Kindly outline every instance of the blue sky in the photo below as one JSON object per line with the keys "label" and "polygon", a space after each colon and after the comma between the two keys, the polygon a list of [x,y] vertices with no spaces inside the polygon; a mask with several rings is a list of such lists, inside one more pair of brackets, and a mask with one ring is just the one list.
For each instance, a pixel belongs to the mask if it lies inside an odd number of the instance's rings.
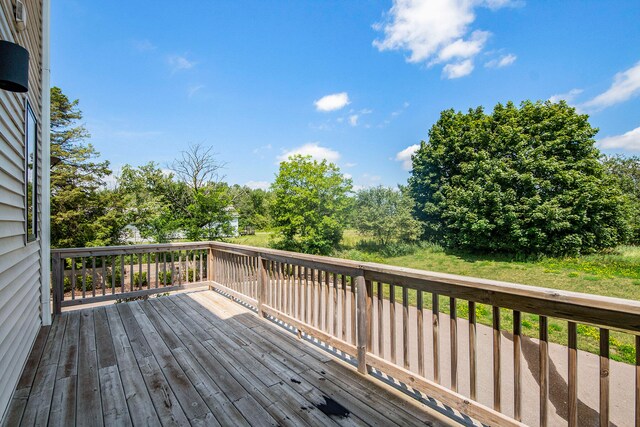
{"label": "blue sky", "polygon": [[428,131],[443,109],[465,110],[482,104],[490,110],[497,102],[563,98],[591,117],[591,124],[599,128],[598,143],[605,153],[640,154],[640,1],[407,0],[260,1],[111,1],[57,0],[52,6],[52,82],[73,99],[78,98],[92,142],[116,172],[124,164],[140,165],[154,160],[164,167],[191,143],[212,146],[226,166],[225,172],[228,182],[260,187],[272,182],[280,160],[290,153],[307,153],[336,162],[358,187],[404,183],[412,147],[428,137]]}

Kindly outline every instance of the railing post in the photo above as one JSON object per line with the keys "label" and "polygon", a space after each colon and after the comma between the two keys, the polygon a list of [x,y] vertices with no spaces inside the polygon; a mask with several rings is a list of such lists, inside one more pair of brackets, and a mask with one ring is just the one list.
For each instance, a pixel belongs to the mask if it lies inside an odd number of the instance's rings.
{"label": "railing post", "polygon": [[212,247],[210,246],[208,250],[207,261],[207,279],[210,283],[215,281],[214,258],[214,251]]}
{"label": "railing post", "polygon": [[264,303],[266,300],[268,279],[267,272],[265,267],[263,258],[260,256],[258,256],[258,293],[257,297],[258,301],[258,311],[260,316],[264,318],[265,314],[263,308]]}
{"label": "railing post", "polygon": [[362,374],[367,374],[367,352],[370,348],[371,344],[371,329],[372,291],[372,283],[365,280],[363,271],[355,279],[356,293],[357,299],[356,312],[357,322],[356,326],[357,330],[356,336],[358,372]]}
{"label": "railing post", "polygon": [[60,253],[54,253],[52,260],[52,277],[53,299],[53,311],[54,315],[61,314],[61,305],[63,296],[64,288],[64,267]]}

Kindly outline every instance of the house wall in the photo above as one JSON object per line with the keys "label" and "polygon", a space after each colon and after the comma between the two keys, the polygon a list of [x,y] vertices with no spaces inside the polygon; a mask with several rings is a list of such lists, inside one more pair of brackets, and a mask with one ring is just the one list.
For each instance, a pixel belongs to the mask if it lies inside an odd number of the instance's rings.
{"label": "house wall", "polygon": [[26,48],[30,53],[29,76],[29,90],[27,95],[0,90],[0,420],[4,414],[42,321],[41,296],[41,239],[26,243],[25,206],[25,99],[28,98],[38,122],[38,145],[37,149],[38,163],[38,231],[42,235],[42,143],[44,138],[42,133],[43,23],[43,0],[23,0],[27,10],[27,28],[18,33],[14,19],[14,0],[0,0],[0,39],[17,43]]}

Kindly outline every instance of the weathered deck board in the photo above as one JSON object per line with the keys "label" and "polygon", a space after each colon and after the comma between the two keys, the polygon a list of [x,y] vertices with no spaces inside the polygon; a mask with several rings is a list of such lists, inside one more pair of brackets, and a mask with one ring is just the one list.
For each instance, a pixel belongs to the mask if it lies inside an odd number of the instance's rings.
{"label": "weathered deck board", "polygon": [[[211,425],[233,426],[316,425],[358,426],[363,425],[441,425],[444,419],[413,399],[359,374],[352,368],[276,326],[261,319],[245,308],[212,291],[201,291],[185,294],[71,312],[57,317],[49,330],[45,329],[37,340],[4,424],[9,425]],[[351,413],[346,417],[327,414],[319,408],[327,397],[334,399]]]}

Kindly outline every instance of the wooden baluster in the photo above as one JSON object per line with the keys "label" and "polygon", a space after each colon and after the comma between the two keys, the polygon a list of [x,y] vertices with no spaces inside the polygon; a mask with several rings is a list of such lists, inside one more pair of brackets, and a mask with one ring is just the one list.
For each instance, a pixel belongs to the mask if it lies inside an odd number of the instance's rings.
{"label": "wooden baluster", "polygon": [[539,316],[539,371],[540,399],[540,421],[539,423],[541,427],[546,427],[548,422],[548,400],[549,388],[548,379],[549,375],[548,356],[548,320],[546,316]]}
{"label": "wooden baluster", "polygon": [[521,421],[521,398],[522,394],[521,381],[521,312],[513,310],[513,346],[514,354],[513,352],[514,362],[514,417],[516,420]]}
{"label": "wooden baluster", "polygon": [[450,298],[450,341],[451,363],[451,389],[457,392],[458,386],[457,387],[458,377],[458,356],[457,333],[457,302],[456,298]]}
{"label": "wooden baluster", "polygon": [[417,336],[418,358],[418,371],[419,375],[423,377],[425,376],[424,355],[424,313],[423,290],[417,290],[417,299],[416,303],[417,307]]}
{"label": "wooden baluster", "polygon": [[352,344],[356,345],[356,294],[355,277],[351,277],[351,314],[350,318],[351,324],[351,330]]}
{"label": "wooden baluster", "polygon": [[337,273],[332,273],[333,289],[333,311],[332,309],[333,316],[333,320],[332,335],[335,337],[339,337],[338,326],[338,282]]}
{"label": "wooden baluster", "polygon": [[501,347],[500,318],[500,308],[493,305],[493,387],[494,401],[493,406],[494,410],[499,411],[501,410],[501,371],[500,367],[501,355],[500,353]]}
{"label": "wooden baluster", "polygon": [[286,296],[286,271],[285,264],[281,263],[280,264],[280,277],[281,285],[280,283],[281,289],[281,311],[286,313],[287,309],[286,308],[287,301]]}
{"label": "wooden baluster", "polygon": [[267,294],[266,290],[267,288],[266,284],[268,280],[267,273],[265,267],[265,263],[260,255],[258,258],[257,264],[258,272],[257,270],[258,288],[258,310],[260,317],[264,317],[265,315],[263,307],[265,305]]}
{"label": "wooden baluster", "polygon": [[75,301],[76,283],[76,260],[75,258],[71,258],[71,267],[72,265],[71,274],[72,272],[71,280],[71,284],[72,292],[71,299]]}
{"label": "wooden baluster", "polygon": [[121,291],[119,292],[124,293],[125,291],[125,255],[121,253],[120,259],[120,263],[121,283],[120,282]]}
{"label": "wooden baluster", "polygon": [[[368,330],[367,313],[368,298],[367,291],[367,285],[363,275],[359,275],[352,278],[351,286],[356,288],[357,302],[357,335],[356,339],[358,370],[360,374],[367,374],[366,357],[368,338],[367,334]],[[356,322],[356,318],[352,318],[352,322]]]}
{"label": "wooden baluster", "polygon": [[312,288],[312,283],[309,282],[313,280],[313,271],[311,268],[305,267],[305,307],[306,323],[310,325],[312,322],[313,317],[312,308],[313,297]]}
{"label": "wooden baluster", "polygon": [[322,309],[321,305],[322,289],[322,270],[315,270],[314,289],[314,325],[317,329],[321,329],[321,325]]}
{"label": "wooden baluster", "polygon": [[469,349],[470,383],[470,398],[477,401],[477,353],[476,320],[476,304],[473,300],[468,302],[469,320]]}
{"label": "wooden baluster", "polygon": [[303,323],[305,318],[304,307],[305,298],[304,287],[305,275],[303,266],[298,266],[298,319]]}
{"label": "wooden baluster", "polygon": [[112,256],[111,259],[111,277],[111,290],[113,296],[115,293],[116,281],[117,261],[117,256]]}
{"label": "wooden baluster", "polygon": [[82,298],[84,299],[86,296],[86,265],[84,257],[81,257],[82,269]]}
{"label": "wooden baluster", "polygon": [[246,289],[246,293],[249,297],[253,297],[252,265],[252,258],[250,257],[245,257],[245,263]]}
{"label": "wooden baluster", "polygon": [[95,291],[97,283],[96,264],[96,258],[97,257],[93,256],[91,257],[92,263],[92,291],[92,297],[96,297],[96,293]]}
{"label": "wooden baluster", "polygon": [[131,254],[130,257],[130,292],[133,292],[134,290],[134,254]]}
{"label": "wooden baluster", "polygon": [[138,254],[139,274],[139,279],[138,288],[141,289],[142,289],[144,281],[143,280],[142,263],[143,265],[143,254],[141,253],[142,254]]}
{"label": "wooden baluster", "polygon": [[147,253],[147,289],[151,289],[151,253]]}
{"label": "wooden baluster", "polygon": [[103,256],[102,258],[101,256],[102,277],[101,283],[102,291],[102,292],[103,297],[106,293],[106,277],[107,279],[106,270],[106,264],[107,256]]}
{"label": "wooden baluster", "polygon": [[403,365],[405,369],[409,369],[409,316],[408,293],[408,287],[404,285],[402,287],[402,295],[403,313],[402,317],[403,339]]}
{"label": "wooden baluster", "polygon": [[568,322],[568,410],[569,416],[568,425],[571,427],[577,427],[578,423],[577,404],[577,324],[574,322]]}
{"label": "wooden baluster", "polygon": [[166,286],[167,278],[167,264],[166,266],[167,260],[167,254],[168,253],[164,252],[163,257],[163,277],[162,284],[163,282],[163,287]]}
{"label": "wooden baluster", "polygon": [[325,332],[329,333],[330,327],[330,291],[329,293],[330,285],[330,274],[327,270],[325,273],[324,279],[324,319],[323,326]]}
{"label": "wooden baluster", "polygon": [[609,357],[609,330],[604,328],[600,328],[600,375],[599,398],[599,422],[600,426],[609,427],[609,374],[610,370]]}
{"label": "wooden baluster", "polygon": [[439,384],[440,382],[439,354],[439,295],[436,293],[432,293],[432,317],[433,339],[433,354],[434,376],[434,381]]}
{"label": "wooden baluster", "polygon": [[369,280],[365,280],[366,302],[366,331],[367,343],[366,348],[367,352],[372,353],[373,351],[373,283]]}
{"label": "wooden baluster", "polygon": [[390,291],[389,300],[389,304],[390,312],[389,316],[390,330],[390,359],[392,363],[397,364],[396,345],[396,326],[395,303],[395,287],[393,283],[389,284]]}
{"label": "wooden baluster", "polygon": [[384,294],[383,290],[384,286],[383,282],[378,282],[377,286],[378,308],[378,355],[384,359],[384,306],[383,302]]}
{"label": "wooden baluster", "polygon": [[158,278],[159,274],[159,262],[158,257],[159,253],[157,252],[154,253],[155,267],[155,288],[158,289],[159,287],[159,282]]}
{"label": "wooden baluster", "polygon": [[342,313],[341,326],[341,337],[343,341],[347,341],[347,312],[346,308],[347,300],[347,292],[346,277],[343,273],[341,276],[342,290],[342,294],[341,309]]}
{"label": "wooden baluster", "polygon": [[173,285],[176,281],[176,277],[175,258],[175,254],[172,250],[170,254],[171,260],[170,258],[171,266],[171,285]]}

